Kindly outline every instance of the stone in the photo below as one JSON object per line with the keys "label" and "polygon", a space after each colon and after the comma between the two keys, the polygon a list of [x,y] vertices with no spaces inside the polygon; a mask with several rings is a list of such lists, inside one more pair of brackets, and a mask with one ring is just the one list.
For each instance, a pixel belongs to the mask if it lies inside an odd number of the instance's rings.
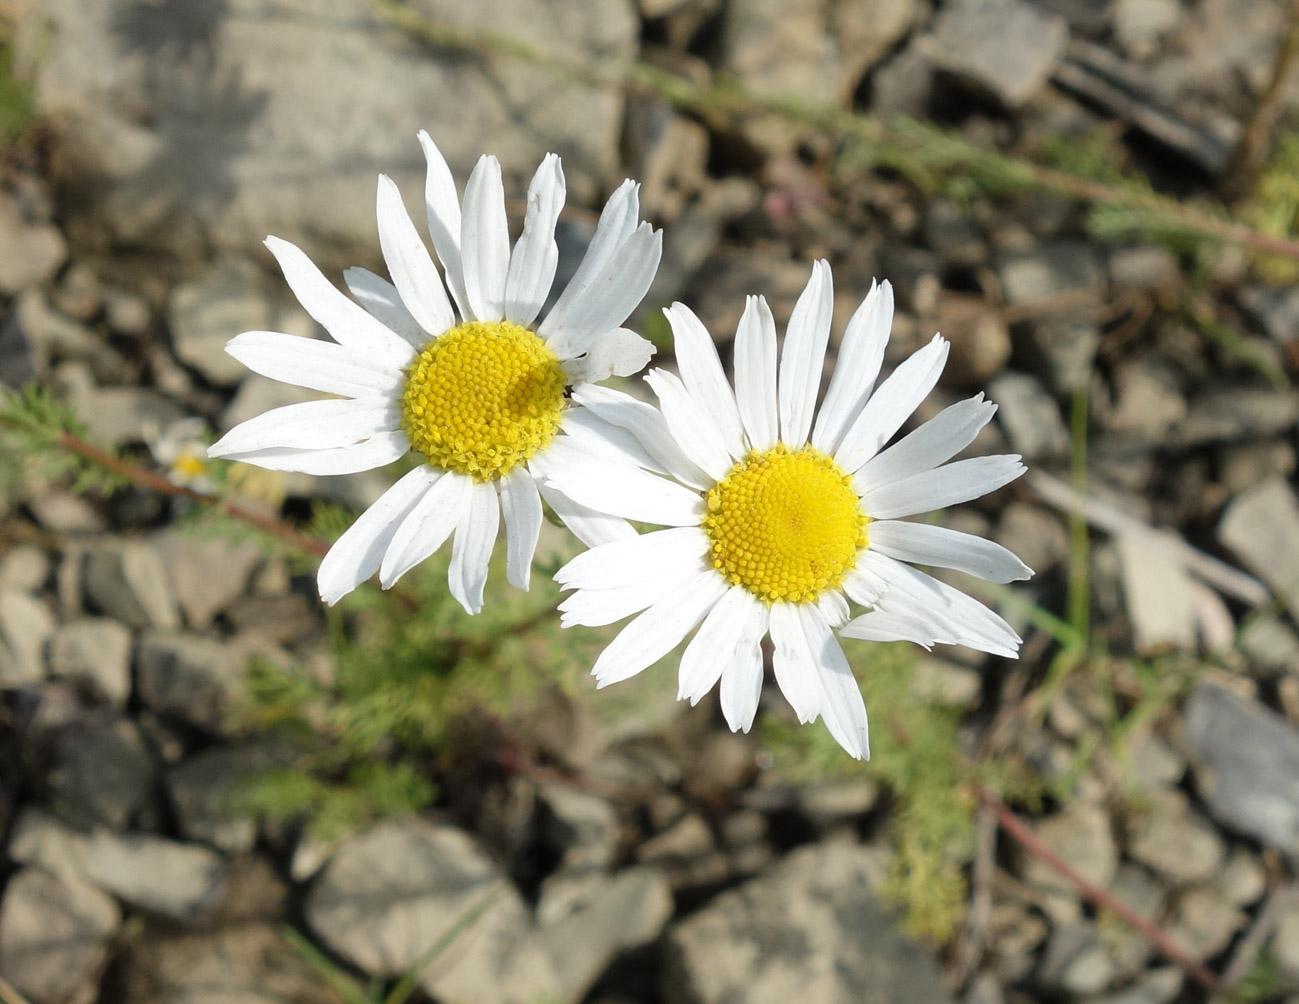
{"label": "stone", "polygon": [[1177,0],[1116,0],[1113,23],[1115,36],[1121,45],[1130,50],[1144,51],[1153,43],[1178,26],[1183,16],[1183,11]]}
{"label": "stone", "polygon": [[[1092,376],[1094,360],[1101,334],[1094,314],[1104,295],[1104,276],[1092,246],[1074,241],[1061,241],[1006,255],[999,264],[999,279],[1009,304],[1034,311],[1034,316],[1023,324],[1024,337],[1015,340],[1055,393],[1065,393],[1087,386]],[[1093,294],[1097,305],[1072,304],[1075,299],[1089,299]]]}
{"label": "stone", "polygon": [[1266,582],[1286,604],[1292,616],[1299,617],[1299,497],[1285,480],[1278,477],[1264,482],[1232,500],[1225,510],[1217,530],[1218,540],[1238,556],[1248,569]]}
{"label": "stone", "polygon": [[1059,516],[1039,506],[1013,499],[1002,510],[1001,518],[993,535],[995,541],[1011,550],[1039,576],[1060,565],[1069,555],[1069,537],[1065,524]]}
{"label": "stone", "polygon": [[258,834],[256,821],[251,815],[239,812],[238,799],[241,786],[274,764],[275,760],[266,749],[256,746],[212,747],[187,759],[166,773],[165,785],[181,836],[189,840],[205,843],[234,856],[252,849]]}
{"label": "stone", "polygon": [[1207,880],[1219,870],[1225,857],[1225,844],[1214,827],[1188,807],[1186,796],[1175,789],[1149,793],[1129,822],[1126,850],[1130,856],[1175,883],[1193,883]]}
{"label": "stone", "polygon": [[87,840],[84,853],[85,875],[93,884],[134,907],[168,919],[185,923],[195,923],[219,906],[224,895],[227,865],[219,855],[207,848],[139,833],[119,834],[97,829]]}
{"label": "stone", "polygon": [[1275,476],[1287,477],[1294,473],[1296,466],[1296,452],[1288,442],[1263,440],[1230,445],[1223,451],[1219,461],[1219,480],[1229,495],[1241,494],[1263,481]]}
{"label": "stone", "polygon": [[68,490],[52,489],[27,500],[27,506],[39,525],[48,530],[69,534],[104,532],[107,523],[99,512],[84,499]]}
{"label": "stone", "polygon": [[16,687],[36,683],[44,676],[46,648],[55,631],[54,616],[45,602],[22,590],[7,588],[0,591],[0,688]]}
{"label": "stone", "polygon": [[224,351],[227,341],[241,332],[271,329],[271,310],[266,301],[261,277],[257,269],[243,259],[226,259],[216,264],[200,276],[175,286],[170,294],[166,316],[172,334],[173,348],[178,359],[199,372],[208,382],[218,386],[230,386],[238,383],[248,372],[244,365]]}
{"label": "stone", "polygon": [[879,800],[880,793],[878,784],[869,778],[856,780],[820,781],[800,788],[798,792],[798,807],[820,830],[827,831],[843,823],[859,819],[875,807]]}
{"label": "stone", "polygon": [[69,267],[61,278],[52,296],[52,305],[61,313],[78,321],[90,322],[99,311],[102,300],[99,280],[93,268],[83,262],[75,262]]}
{"label": "stone", "polygon": [[1058,927],[1052,934],[1037,973],[1037,980],[1047,987],[1073,995],[1097,993],[1109,985],[1116,975],[1116,969],[1094,925],[1085,923],[1077,923]]}
{"label": "stone", "polygon": [[329,949],[371,975],[395,977],[407,971],[433,945],[464,923],[468,924],[425,975],[422,984],[429,993],[450,1004],[469,1004],[491,989],[492,1000],[521,1004],[558,989],[558,979],[542,949],[530,936],[530,916],[518,892],[464,831],[415,818],[381,823],[344,843],[314,882],[305,902],[306,922]]}
{"label": "stone", "polygon": [[173,584],[164,565],[155,552],[142,542],[132,540],[102,546],[90,551],[86,560],[83,585],[87,598],[97,610],[137,629],[149,627],[174,628],[180,625]]}
{"label": "stone", "polygon": [[34,1004],[90,1004],[98,998],[98,982],[109,955],[109,942],[122,922],[119,910],[111,898],[82,881],[66,875],[57,875],[39,868],[24,868],[9,878],[0,907],[0,974]]}
{"label": "stone", "polygon": [[1136,647],[1139,652],[1156,652],[1171,649],[1191,651],[1196,649],[1199,600],[1197,585],[1188,572],[1180,550],[1181,538],[1157,533],[1136,532],[1119,535],[1115,541],[1121,564],[1123,589]]}
{"label": "stone", "polygon": [[1189,399],[1187,419],[1173,430],[1172,440],[1167,446],[1185,448],[1215,442],[1230,442],[1255,439],[1264,436],[1292,434],[1299,419],[1299,394],[1292,391],[1237,387],[1211,390]]}
{"label": "stone", "polygon": [[1285,986],[1292,988],[1299,987],[1299,907],[1293,907],[1282,913],[1271,940],[1270,946]]}
{"label": "stone", "polygon": [[119,622],[108,617],[81,617],[60,625],[53,635],[49,651],[49,671],[52,676],[74,680],[88,684],[98,696],[114,707],[123,708],[131,695],[131,660],[132,638],[130,630]]}
{"label": "stone", "polygon": [[66,241],[58,229],[47,221],[28,219],[17,199],[7,191],[0,196],[0,294],[10,297],[30,287],[39,286],[51,279],[67,258],[68,252]]}
{"label": "stone", "polygon": [[1290,286],[1280,289],[1265,286],[1243,287],[1239,294],[1241,304],[1258,322],[1269,337],[1282,344],[1293,342],[1299,337],[1299,288]]}
{"label": "stone", "polygon": [[1289,672],[1299,665],[1299,635],[1275,618],[1260,618],[1247,625],[1237,636],[1237,647],[1246,657],[1257,674],[1266,677],[1276,677]]}
{"label": "stone", "polygon": [[286,1002],[310,1002],[314,1004],[343,1004],[336,990],[312,964],[269,923],[248,923],[199,934],[153,933],[134,941],[123,962],[123,999],[140,1004],[282,1004]]}
{"label": "stone", "polygon": [[1246,914],[1225,900],[1211,887],[1191,888],[1180,897],[1165,930],[1171,939],[1182,947],[1194,958],[1205,959],[1216,955],[1224,949],[1249,920]]}
{"label": "stone", "polygon": [[52,566],[49,556],[41,548],[34,544],[18,544],[11,547],[5,555],[0,558],[0,590],[13,589],[34,594],[40,592],[49,578]]}
{"label": "stone", "polygon": [[730,791],[745,787],[758,772],[755,745],[748,736],[728,731],[715,730],[708,734],[693,753],[685,769],[682,787],[688,796],[708,804],[725,802]]}
{"label": "stone", "polygon": [[133,386],[118,386],[96,387],[92,385],[79,387],[70,396],[71,401],[86,425],[91,441],[106,448],[115,449],[129,444],[147,442],[151,430],[165,427],[185,417],[185,411],[171,399],[152,389]]}
{"label": "stone", "polygon": [[1069,38],[1068,26],[1063,18],[1044,12],[1023,0],[960,0],[944,7],[934,24],[931,55],[936,65],[981,93],[988,94],[1011,109],[1022,106],[1041,90],[1062,55]]}
{"label": "stone", "polygon": [[923,1001],[940,1004],[951,999],[928,952],[904,938],[871,893],[868,878],[872,865],[870,850],[843,841],[798,848],[768,871],[721,895],[667,929],[662,992],[673,1004],[716,1004],[741,1000],[754,1004],[783,1004],[793,998],[831,1004],[878,1004]]}
{"label": "stone", "polygon": [[1214,881],[1214,887],[1228,903],[1241,907],[1247,907],[1257,902],[1267,889],[1267,875],[1262,865],[1251,852],[1243,848],[1237,848],[1232,853]]}
{"label": "stone", "polygon": [[594,887],[588,896],[574,902],[570,913],[540,928],[539,942],[552,960],[558,979],[557,997],[560,1001],[575,1002],[583,1000],[598,978],[619,954],[653,943],[659,936],[673,913],[673,900],[669,883],[662,873],[653,868],[634,868],[622,872]]}
{"label": "stone", "polygon": [[147,300],[136,292],[117,285],[105,284],[102,289],[106,319],[111,330],[118,334],[137,339],[147,333],[152,322],[152,310]]}
{"label": "stone", "polygon": [[910,678],[912,692],[922,699],[936,704],[957,707],[971,710],[979,705],[982,691],[982,676],[976,671],[934,655],[922,655],[918,659]]}
{"label": "stone", "polygon": [[988,306],[981,297],[944,293],[939,300],[934,325],[951,343],[947,365],[944,369],[942,379],[945,386],[964,388],[982,388],[996,374],[1002,370],[1010,358],[1012,345],[1008,326],[998,311]]}
{"label": "stone", "polygon": [[1184,711],[1183,734],[1194,755],[1193,766],[1198,791],[1215,818],[1226,827],[1259,840],[1267,846],[1287,853],[1299,853],[1299,732],[1283,718],[1254,701],[1247,700],[1211,683],[1200,683],[1191,694]]}
{"label": "stone", "polygon": [[175,632],[148,630],[141,637],[136,654],[137,686],[140,698],[147,706],[159,712],[174,716],[214,734],[223,731],[227,714],[243,682],[244,662],[229,646],[213,640]]}
{"label": "stone", "polygon": [[1113,249],[1109,256],[1109,281],[1115,288],[1145,290],[1175,287],[1181,280],[1181,271],[1178,261],[1166,248],[1139,245]]}
{"label": "stone", "polygon": [[638,860],[649,862],[671,859],[686,860],[708,854],[713,848],[714,843],[711,830],[701,816],[692,813],[683,817],[667,829],[642,843],[636,853]]}
{"label": "stone", "polygon": [[[1076,800],[1061,811],[1034,824],[1034,831],[1047,847],[1069,863],[1083,877],[1100,886],[1108,885],[1115,873],[1118,862],[1118,851],[1111,833],[1109,816],[1103,806]],[[1046,890],[1076,893],[1074,886],[1044,862],[1026,854],[1021,854],[1021,870],[1027,882]]]}
{"label": "stone", "polygon": [[998,405],[998,417],[1013,449],[1029,462],[1067,457],[1070,446],[1070,437],[1056,402],[1033,375],[1006,371],[988,384],[988,397]]}
{"label": "stone", "polygon": [[[86,201],[76,236],[109,249],[117,244],[196,258],[213,250],[245,254],[271,232],[343,266],[378,261],[374,216],[375,173],[389,171],[412,199],[423,189],[424,162],[414,136],[429,127],[462,186],[480,153],[495,153],[504,168],[507,192],[519,199],[545,151],[563,156],[570,205],[586,203],[615,184],[623,97],[618,87],[591,88],[515,58],[433,57],[416,30],[401,30],[368,0],[324,0],[308,19],[272,0],[205,0],[184,4],[160,23],[148,7],[123,8],[116,0],[51,0],[15,19],[15,63],[32,86],[35,115],[60,121],[55,183],[74,189],[94,181],[96,199]],[[598,74],[635,57],[640,29],[633,4],[495,0],[469,5],[450,0],[426,0],[408,14],[469,31],[499,31],[503,25],[527,25],[528,43],[563,63]],[[455,95],[431,120],[428,94]],[[347,109],[348,130],[337,129],[339,109]]]}
{"label": "stone", "polygon": [[246,540],[235,542],[223,539],[200,539],[184,532],[167,531],[152,540],[151,545],[169,574],[177,601],[188,627],[199,629],[207,627],[215,617],[247,592],[250,578],[263,560],[263,553],[253,542]]}
{"label": "stone", "polygon": [[1169,1004],[1180,996],[1186,979],[1181,969],[1173,965],[1149,970],[1131,984],[1117,991],[1088,999],[1088,1004]]}
{"label": "stone", "polygon": [[[1119,868],[1107,891],[1151,923],[1159,924],[1166,908],[1167,888],[1145,869],[1125,862]],[[1104,939],[1107,943],[1108,953],[1117,971],[1125,974],[1140,971],[1150,959],[1152,947],[1145,937],[1135,929],[1123,924],[1115,930],[1106,930]]]}
{"label": "stone", "polygon": [[546,781],[538,784],[538,795],[547,812],[541,825],[541,836],[562,853],[562,867],[573,869],[597,868],[602,869],[612,867],[618,848],[620,832],[617,812],[608,800],[592,792],[567,784]]}
{"label": "stone", "polygon": [[1147,358],[1122,364],[1114,374],[1115,401],[1105,418],[1105,425],[1109,431],[1142,443],[1158,444],[1169,430],[1187,416],[1187,405],[1175,378],[1168,368]]}
{"label": "stone", "polygon": [[1153,791],[1177,786],[1187,771],[1186,761],[1166,742],[1153,732],[1138,737],[1128,752],[1127,774],[1142,791]]}
{"label": "stone", "polygon": [[130,720],[120,720],[68,730],[59,740],[54,767],[47,777],[50,807],[57,816],[72,826],[85,830],[100,824],[116,830],[124,830],[151,799],[156,779],[153,761],[136,726]]}

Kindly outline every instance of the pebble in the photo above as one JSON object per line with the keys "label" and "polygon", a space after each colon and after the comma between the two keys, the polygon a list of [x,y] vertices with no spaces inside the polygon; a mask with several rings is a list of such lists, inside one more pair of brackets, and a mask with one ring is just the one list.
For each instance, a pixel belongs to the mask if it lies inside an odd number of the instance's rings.
{"label": "pebble", "polygon": [[1299,618],[1299,589],[1295,586],[1299,571],[1299,498],[1289,483],[1275,476],[1234,498],[1225,510],[1217,530],[1218,540],[1238,556],[1247,568],[1266,582],[1286,604],[1292,615]]}
{"label": "pebble", "polygon": [[27,288],[40,285],[51,279],[67,258],[67,244],[59,230],[48,222],[27,220],[17,199],[7,192],[0,194],[0,294],[12,296]]}
{"label": "pebble", "polygon": [[175,628],[180,625],[173,584],[163,562],[147,544],[132,540],[98,546],[88,554],[84,571],[83,585],[87,598],[96,609],[134,628]]}
{"label": "pebble", "polygon": [[96,694],[114,707],[123,708],[130,697],[132,688],[131,669],[132,636],[128,628],[119,622],[108,617],[81,617],[58,626],[50,643],[49,668],[51,675],[81,681],[90,685]]}
{"label": "pebble", "polygon": [[1165,930],[1169,937],[1184,948],[1196,959],[1209,958],[1223,951],[1248,920],[1247,915],[1225,900],[1213,888],[1201,887],[1189,890],[1180,897]]}
{"label": "pebble", "polygon": [[55,619],[47,604],[29,593],[18,589],[6,588],[0,591],[0,687],[17,687],[36,683],[44,676],[46,648],[55,631]]}
{"label": "pebble", "polygon": [[255,746],[212,747],[188,758],[165,774],[165,786],[180,834],[188,840],[205,843],[231,855],[245,853],[253,848],[258,832],[255,818],[240,812],[237,800],[242,786],[276,762],[267,749]]}
{"label": "pebble", "polygon": [[948,361],[941,376],[945,386],[965,388],[983,388],[995,374],[1002,370],[1010,358],[1012,348],[1009,328],[999,312],[989,307],[981,297],[945,293],[940,297],[934,325],[951,343]]}
{"label": "pebble", "polygon": [[1277,440],[1262,440],[1231,445],[1222,451],[1219,461],[1219,480],[1227,492],[1232,495],[1242,494],[1263,481],[1276,476],[1289,477],[1296,470],[1296,455],[1294,447],[1288,442]]}
{"label": "pebble", "polygon": [[105,723],[84,725],[69,730],[60,738],[54,767],[47,777],[50,809],[67,824],[85,830],[101,824],[115,830],[124,830],[146,806],[154,793],[156,773],[153,761],[136,726],[130,720],[121,719]]}
{"label": "pebble", "polygon": [[1114,373],[1115,403],[1104,420],[1108,430],[1142,444],[1158,445],[1170,429],[1186,417],[1188,406],[1174,375],[1159,362],[1143,359],[1128,362],[1119,366]]}
{"label": "pebble", "polygon": [[233,698],[242,684],[244,668],[242,661],[229,645],[210,639],[175,632],[151,630],[143,632],[136,653],[137,687],[140,698],[152,710],[173,716],[212,733],[221,733]]}
{"label": "pebble", "polygon": [[43,549],[34,544],[18,544],[11,547],[5,555],[0,558],[0,590],[10,588],[34,594],[40,592],[49,578],[52,566],[49,557]]}
{"label": "pebble", "polygon": [[1096,993],[1108,986],[1116,976],[1116,968],[1094,925],[1086,922],[1058,926],[1049,940],[1037,973],[1037,980],[1047,987],[1073,995],[1082,995]]}
{"label": "pebble", "polygon": [[227,866],[219,855],[206,848],[139,833],[119,834],[97,829],[85,844],[84,865],[86,876],[92,883],[132,906],[168,919],[185,923],[196,923],[219,905],[224,895]]}
{"label": "pebble", "polygon": [[1014,552],[1040,577],[1059,565],[1067,558],[1069,551],[1069,537],[1064,521],[1057,515],[1039,506],[1013,499],[1003,509],[993,539]]}
{"label": "pebble", "polygon": [[227,342],[241,332],[271,329],[271,311],[265,299],[259,271],[248,261],[229,259],[216,264],[202,276],[175,286],[168,301],[167,319],[172,335],[174,352],[180,361],[196,370],[209,382],[218,386],[231,386],[238,383],[248,372],[244,365],[223,350]]}
{"label": "pebble", "polygon": [[557,782],[543,782],[538,787],[538,796],[549,813],[543,817],[541,836],[562,853],[562,866],[569,869],[608,868],[614,863],[620,838],[620,828],[617,812],[607,799],[577,787]]}
{"label": "pebble", "polygon": [[1299,394],[1293,391],[1282,391],[1258,388],[1238,387],[1212,390],[1196,395],[1189,400],[1187,419],[1174,430],[1173,440],[1166,446],[1184,448],[1203,445],[1207,443],[1252,440],[1267,436],[1291,434],[1299,418]]}
{"label": "pebble", "polygon": [[987,391],[989,398],[998,405],[997,417],[1009,440],[1011,448],[1028,462],[1058,459],[1069,456],[1070,437],[1056,402],[1036,378],[1026,373],[1005,372],[989,383]]}
{"label": "pebble", "polygon": [[1129,822],[1126,850],[1130,856],[1175,883],[1189,883],[1205,881],[1219,871],[1225,856],[1225,844],[1213,826],[1189,809],[1186,795],[1174,789],[1146,794],[1144,803]]}
{"label": "pebble", "polygon": [[[1118,851],[1111,832],[1109,814],[1102,805],[1077,801],[1066,806],[1063,811],[1039,821],[1033,829],[1045,845],[1069,863],[1080,874],[1097,885],[1106,886],[1112,880],[1118,865]],[[1021,853],[1021,870],[1026,881],[1049,892],[1064,893],[1071,897],[1077,892],[1072,883],[1037,858]]]}
{"label": "pebble", "polygon": [[945,6],[933,25],[934,45],[932,55],[937,65],[966,82],[977,91],[991,95],[1009,108],[1018,108],[1026,103],[1043,88],[1062,54],[1069,37],[1068,26],[1064,19],[1020,0],[959,0]]}
{"label": "pebble", "polygon": [[222,539],[200,539],[183,531],[166,531],[149,542],[168,572],[177,602],[188,626],[197,629],[206,628],[215,617],[247,592],[250,578],[263,560],[262,550],[253,541],[243,540],[237,543]]}

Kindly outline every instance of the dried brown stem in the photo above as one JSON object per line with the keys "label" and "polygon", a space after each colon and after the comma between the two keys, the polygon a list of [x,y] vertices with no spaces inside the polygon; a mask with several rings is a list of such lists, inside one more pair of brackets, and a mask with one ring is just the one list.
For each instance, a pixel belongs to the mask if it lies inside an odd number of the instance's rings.
{"label": "dried brown stem", "polygon": [[979,788],[978,792],[981,802],[995,815],[1002,830],[1029,853],[1073,884],[1082,896],[1096,907],[1114,914],[1144,936],[1162,953],[1211,994],[1219,993],[1223,985],[1215,974],[1170,938],[1168,934],[1109,892],[1087,879],[1044,843],[1029,826],[1007,807],[996,795],[984,788]]}

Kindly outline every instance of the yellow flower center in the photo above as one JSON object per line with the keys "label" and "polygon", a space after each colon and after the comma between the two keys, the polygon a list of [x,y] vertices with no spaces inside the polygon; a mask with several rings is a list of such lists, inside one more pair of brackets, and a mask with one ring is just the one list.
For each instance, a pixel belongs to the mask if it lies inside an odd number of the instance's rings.
{"label": "yellow flower center", "polygon": [[427,345],[410,365],[401,400],[404,428],[414,449],[423,454],[431,465],[467,474],[480,482],[500,477],[547,446],[559,428],[564,404],[565,375],[558,359],[541,338],[525,328],[507,321],[463,323],[449,330]]}
{"label": "yellow flower center", "polygon": [[765,602],[813,602],[826,590],[837,588],[855,564],[859,552],[868,545],[866,526],[869,520],[861,511],[849,477],[832,459],[808,445],[794,452],[781,444],[770,450],[751,452],[708,492],[702,526],[711,543],[711,562],[732,584],[742,586]]}

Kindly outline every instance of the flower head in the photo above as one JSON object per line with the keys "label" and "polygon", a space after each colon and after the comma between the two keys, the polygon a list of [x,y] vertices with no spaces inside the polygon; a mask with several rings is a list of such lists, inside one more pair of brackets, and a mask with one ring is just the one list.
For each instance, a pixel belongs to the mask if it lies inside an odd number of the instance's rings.
{"label": "flower head", "polygon": [[331,343],[274,332],[246,332],[230,340],[226,350],[259,374],[339,397],[280,407],[237,426],[210,448],[209,454],[278,470],[344,475],[383,466],[412,451],[421,461],[366,511],[337,542],[319,567],[321,598],[333,603],[377,571],[385,589],[453,536],[450,591],[469,612],[480,610],[487,566],[503,512],[507,539],[507,578],[526,589],[542,517],[542,498],[589,545],[630,535],[626,523],[576,505],[543,481],[548,449],[581,410],[569,400],[569,392],[610,376],[633,374],[647,363],[653,346],[621,325],[643,297],[657,269],[662,235],[640,220],[636,185],[626,181],[607,202],[584,260],[543,321],[536,323],[551,289],[559,257],[554,231],[566,194],[559,157],[547,154],[530,183],[522,233],[511,249],[500,166],[493,156],[479,159],[460,200],[448,166],[429,135],[420,133],[428,167],[425,195],[429,229],[441,276],[389,177],[379,177],[377,205],[379,239],[392,282],[359,267],[343,273],[353,300],[334,287],[296,246],[273,237],[266,241],[303,308],[334,338]]}
{"label": "flower head", "polygon": [[[1005,547],[965,533],[900,519],[976,498],[1017,478],[1025,470],[1018,456],[982,457],[947,463],[972,441],[996,409],[981,396],[957,403],[885,449],[939,379],[949,344],[938,335],[875,388],[891,325],[893,305],[889,283],[872,288],[847,327],[825,398],[815,407],[833,308],[831,269],[819,261],[791,316],[778,369],[775,322],[763,297],[749,297],[734,342],[735,388],[727,381],[711,336],[691,311],[679,303],[665,310],[675,337],[680,376],[656,369],[645,376],[659,399],[659,409],[607,388],[583,388],[574,395],[598,420],[569,431],[553,446],[550,485],[591,508],[668,528],[594,547],[562,567],[556,579],[574,592],[560,606],[565,624],[603,625],[638,614],[604,650],[593,670],[600,687],[628,678],[658,660],[699,627],[680,660],[679,697],[696,703],[719,682],[722,709],[731,728],[749,731],[763,682],[762,638],[771,635],[775,680],[802,722],[823,718],[837,741],[854,757],[869,757],[867,716],[860,690],[835,635],[872,640],[959,644],[1014,658],[1021,640],[1005,621],[981,603],[908,563],[955,569],[1000,583],[1029,577],[1031,571]],[[850,620],[849,600],[869,610]]]}

